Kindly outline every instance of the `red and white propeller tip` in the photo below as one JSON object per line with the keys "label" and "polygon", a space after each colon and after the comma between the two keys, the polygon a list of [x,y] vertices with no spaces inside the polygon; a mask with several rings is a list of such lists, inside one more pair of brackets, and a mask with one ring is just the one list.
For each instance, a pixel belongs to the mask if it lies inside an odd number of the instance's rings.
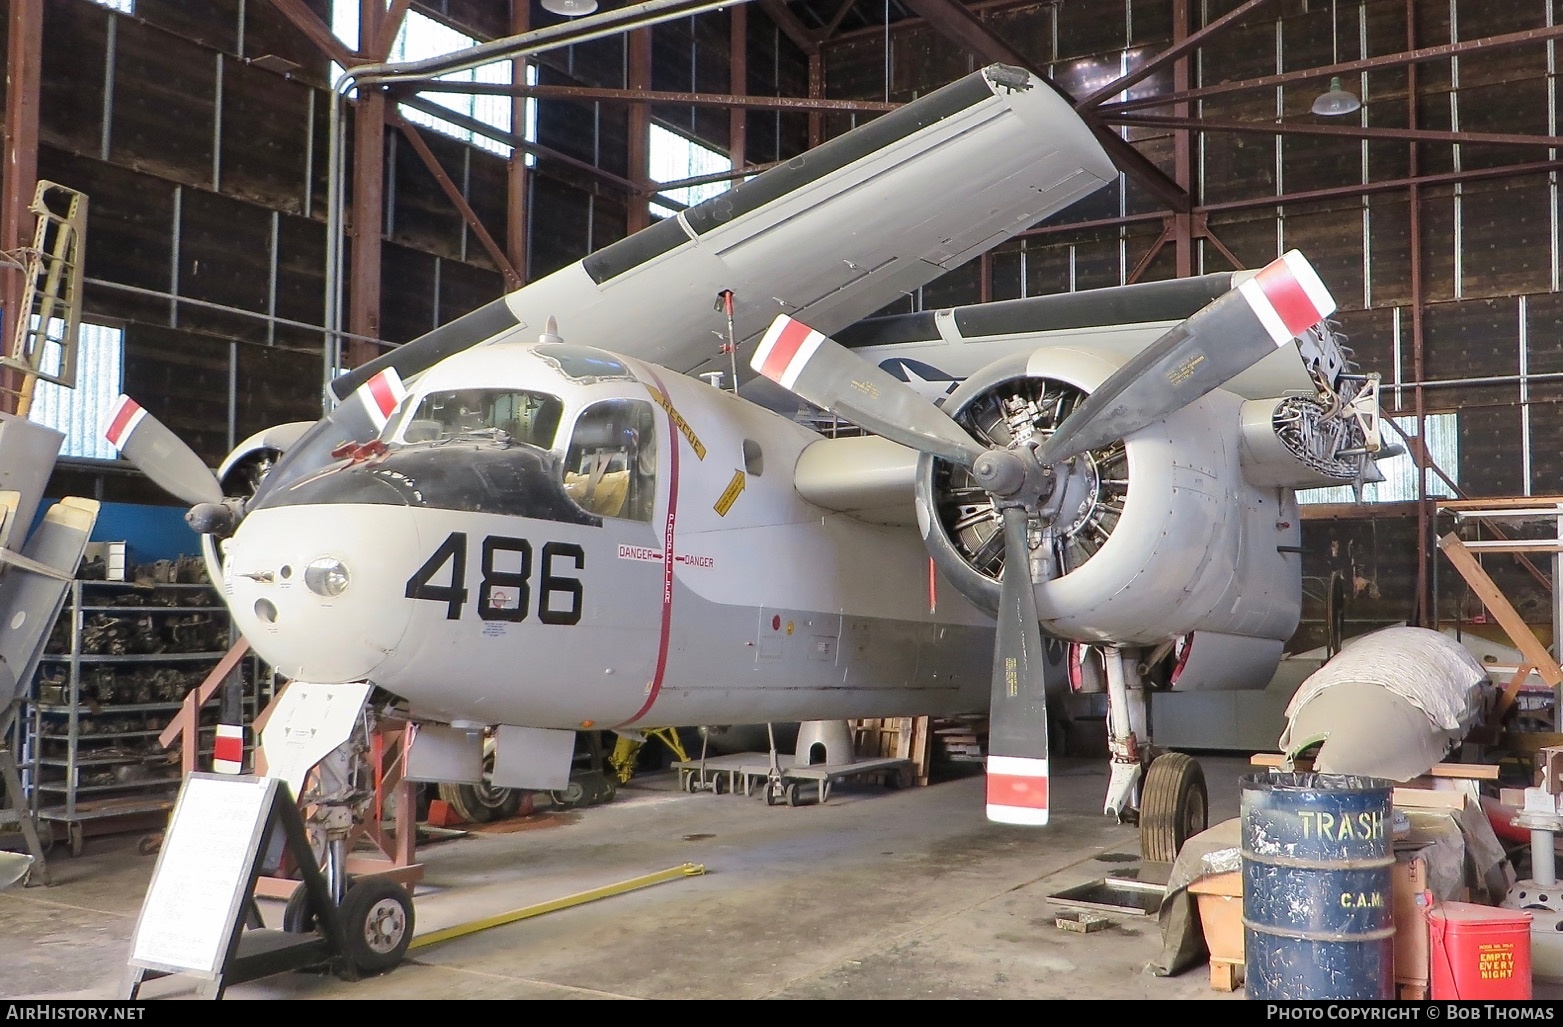
{"label": "red and white propeller tip", "polygon": [[389,367],[365,381],[353,394],[363,405],[376,431],[383,430],[391,415],[408,393],[397,371]]}
{"label": "red and white propeller tip", "polygon": [[142,423],[148,413],[129,396],[122,394],[116,399],[104,423],[104,436],[117,451],[123,450],[130,437]]}
{"label": "red and white propeller tip", "polygon": [[222,490],[215,476],[196,453],[165,426],[127,395],[120,395],[112,405],[103,426],[104,436],[115,448],[165,491],[191,505],[223,502]]}
{"label": "red and white propeller tip", "polygon": [[1238,285],[1238,289],[1277,346],[1281,346],[1304,333],[1336,310],[1336,303],[1311,265],[1299,251],[1291,250]]}
{"label": "red and white propeller tip", "polygon": [[1049,776],[1049,762],[1047,758],[1010,757],[990,754],[986,760],[986,818],[994,822],[1027,826],[1045,826],[1048,822]]}
{"label": "red and white propeller tip", "polygon": [[821,333],[786,315],[778,315],[764,335],[751,361],[751,367],[765,377],[790,390],[795,386],[799,374],[826,338]]}

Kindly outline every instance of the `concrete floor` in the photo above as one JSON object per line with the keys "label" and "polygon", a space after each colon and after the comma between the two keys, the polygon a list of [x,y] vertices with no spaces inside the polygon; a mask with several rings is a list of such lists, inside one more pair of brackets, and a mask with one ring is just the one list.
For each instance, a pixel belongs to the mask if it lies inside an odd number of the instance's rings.
{"label": "concrete floor", "polygon": [[[1203,966],[1172,978],[1143,971],[1162,951],[1157,918],[1114,913],[1107,928],[1086,934],[1058,929],[1051,893],[1125,871],[1139,860],[1138,833],[1100,815],[1106,780],[1104,759],[1061,759],[1054,762],[1052,824],[1041,829],[998,826],[983,819],[983,778],[967,775],[901,792],[869,784],[837,787],[825,805],[768,807],[758,795],[684,794],[671,771],[637,776],[610,804],[574,811],[545,811],[419,848],[427,873],[415,893],[418,935],[688,863],[704,866],[702,873],[418,948],[392,972],[353,983],[319,972],[287,973],[231,987],[227,998],[716,999],[1241,999],[1243,994],[1214,991]],[[55,884],[0,891],[0,998],[117,997],[155,857],[138,855],[139,833],[89,838],[80,858],[55,847],[48,863]],[[1214,823],[1237,816],[1246,759],[1220,755],[1203,757]],[[189,997],[190,979],[170,976],[144,985],[142,997]],[[281,902],[261,900],[267,926],[280,925]]]}

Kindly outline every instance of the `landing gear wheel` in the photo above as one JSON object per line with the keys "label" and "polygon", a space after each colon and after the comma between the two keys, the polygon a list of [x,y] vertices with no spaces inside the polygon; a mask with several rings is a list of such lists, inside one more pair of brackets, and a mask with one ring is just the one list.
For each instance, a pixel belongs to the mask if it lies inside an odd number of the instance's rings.
{"label": "landing gear wheel", "polygon": [[726,783],[720,774],[711,777],[711,790],[713,794],[718,795],[724,794],[726,790]]}
{"label": "landing gear wheel", "polygon": [[284,932],[292,934],[302,934],[313,933],[317,926],[316,913],[306,885],[300,883],[289,897],[285,905],[282,924]]}
{"label": "landing gear wheel", "polygon": [[67,826],[69,854],[73,857],[80,857],[84,850],[84,829],[80,823],[72,822]]}
{"label": "landing gear wheel", "polygon": [[767,806],[774,806],[783,801],[785,787],[781,781],[768,781],[765,787],[764,795]]}
{"label": "landing gear wheel", "polygon": [[801,791],[800,782],[794,781],[786,786],[786,797],[787,805],[791,807],[798,807],[801,803]]}
{"label": "landing gear wheel", "polygon": [[[289,897],[284,908],[282,924],[285,932],[294,934],[311,933],[317,929],[318,924],[316,907],[311,899],[307,885],[300,881]],[[355,875],[348,875],[346,886],[349,892],[355,887],[358,879]]]}
{"label": "landing gear wheel", "polygon": [[496,787],[490,782],[495,758],[490,754],[484,759],[483,782],[476,784],[462,784],[442,783],[438,785],[438,794],[457,814],[469,823],[488,823],[511,818],[517,815],[523,799],[523,790]]}
{"label": "landing gear wheel", "polygon": [[389,970],[401,962],[412,940],[414,925],[414,916],[411,896],[401,884],[385,878],[367,878],[349,889],[341,908],[345,955],[360,972],[372,974]]}
{"label": "landing gear wheel", "polygon": [[1173,752],[1157,757],[1147,771],[1142,785],[1139,821],[1142,858],[1148,862],[1173,863],[1179,851],[1188,838],[1208,828],[1208,793],[1202,769],[1197,761],[1185,754]]}
{"label": "landing gear wheel", "polygon": [[563,808],[574,808],[583,804],[586,799],[586,789],[584,783],[578,779],[572,779],[564,789],[551,792],[551,797],[556,804]]}

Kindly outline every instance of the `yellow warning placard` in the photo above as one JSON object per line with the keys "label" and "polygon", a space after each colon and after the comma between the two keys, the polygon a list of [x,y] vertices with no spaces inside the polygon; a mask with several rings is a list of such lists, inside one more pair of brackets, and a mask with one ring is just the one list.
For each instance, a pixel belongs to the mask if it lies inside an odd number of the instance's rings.
{"label": "yellow warning placard", "polygon": [[654,401],[666,411],[679,431],[688,441],[698,459],[703,460],[706,454],[706,449],[686,420],[671,404],[667,397],[658,389],[648,389]]}
{"label": "yellow warning placard", "polygon": [[746,477],[743,471],[735,471],[734,476],[714,505],[714,510],[724,518],[746,486]]}

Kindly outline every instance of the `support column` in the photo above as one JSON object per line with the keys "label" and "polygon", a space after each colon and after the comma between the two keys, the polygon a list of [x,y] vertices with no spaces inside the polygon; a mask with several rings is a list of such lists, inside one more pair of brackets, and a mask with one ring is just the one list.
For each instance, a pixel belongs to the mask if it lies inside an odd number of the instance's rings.
{"label": "support column", "polygon": [[[352,239],[348,282],[347,331],[354,336],[380,337],[381,277],[381,239],[384,201],[385,123],[385,94],[379,86],[360,87],[354,108],[353,185],[351,212]],[[376,40],[385,11],[381,0],[360,0],[360,40]],[[379,355],[379,347],[354,337],[342,347],[343,368],[358,367]]]}
{"label": "support column", "polygon": [[[29,209],[36,188],[43,15],[43,0],[10,0],[8,17],[7,86],[5,121],[5,156],[3,190],[0,194],[0,247],[10,254],[31,243],[33,217]],[[0,351],[9,350],[25,288],[23,271],[5,264],[0,289],[0,333]],[[16,412],[21,383],[19,372],[7,369],[0,379],[4,392],[0,404],[6,413]]]}
{"label": "support column", "polygon": [[[808,94],[810,99],[815,100],[825,97],[823,56],[817,47],[808,54]],[[818,146],[824,141],[823,112],[818,110],[811,110],[808,117],[808,145],[811,149]]]}
{"label": "support column", "polygon": [[[1418,524],[1416,591],[1410,624],[1417,626],[1436,625],[1436,612],[1430,608],[1429,570],[1432,545],[1425,469],[1431,456],[1426,445],[1426,424],[1424,398],[1423,280],[1421,254],[1420,188],[1415,180],[1419,174],[1419,143],[1408,142],[1409,156],[1408,177],[1412,180],[1409,189],[1410,278],[1412,329],[1412,361],[1414,409],[1417,427],[1417,446],[1424,458],[1418,460],[1417,512]],[[1408,129],[1418,128],[1417,108],[1418,67],[1413,63],[1406,66]],[[1415,0],[1406,0],[1406,48],[1408,52],[1415,49],[1417,33]]]}
{"label": "support column", "polygon": [[[650,186],[649,153],[649,136],[651,121],[650,104],[638,103],[630,106],[628,133],[628,179],[640,185],[642,191],[629,197],[627,227],[630,234],[649,226],[650,218],[648,196],[645,190]],[[649,91],[651,87],[652,37],[651,28],[633,30],[628,35],[627,88],[631,90]]]}
{"label": "support column", "polygon": [[[527,243],[529,213],[527,204],[530,174],[526,153],[518,148],[513,148],[507,171],[507,204],[506,249],[511,265],[516,269],[520,284],[525,284],[529,274]],[[530,31],[530,5],[528,0],[511,0],[511,34],[518,35]],[[511,104],[511,131],[517,138],[524,137],[526,125],[526,106],[530,99],[513,93]],[[525,85],[527,61],[524,57],[511,62],[513,86]]]}
{"label": "support column", "polygon": [[[730,57],[729,78],[729,92],[736,96],[747,96],[747,5],[740,4],[729,8],[730,27],[729,50]],[[742,169],[746,162],[746,132],[748,109],[736,104],[730,111],[729,126],[729,153],[734,170]]]}
{"label": "support column", "polygon": [[[1193,243],[1195,235],[1191,212],[1175,212],[1172,216],[1173,237],[1175,242],[1176,277],[1185,278],[1194,275]],[[1174,135],[1174,182],[1197,204],[1198,199],[1193,188],[1192,131],[1175,130]],[[1173,0],[1172,46],[1176,47],[1186,39],[1189,33],[1190,6],[1188,0]],[[1173,90],[1179,93],[1190,87],[1190,62],[1186,56],[1176,60],[1173,65]],[[1189,103],[1174,104],[1174,117],[1189,117]]]}

